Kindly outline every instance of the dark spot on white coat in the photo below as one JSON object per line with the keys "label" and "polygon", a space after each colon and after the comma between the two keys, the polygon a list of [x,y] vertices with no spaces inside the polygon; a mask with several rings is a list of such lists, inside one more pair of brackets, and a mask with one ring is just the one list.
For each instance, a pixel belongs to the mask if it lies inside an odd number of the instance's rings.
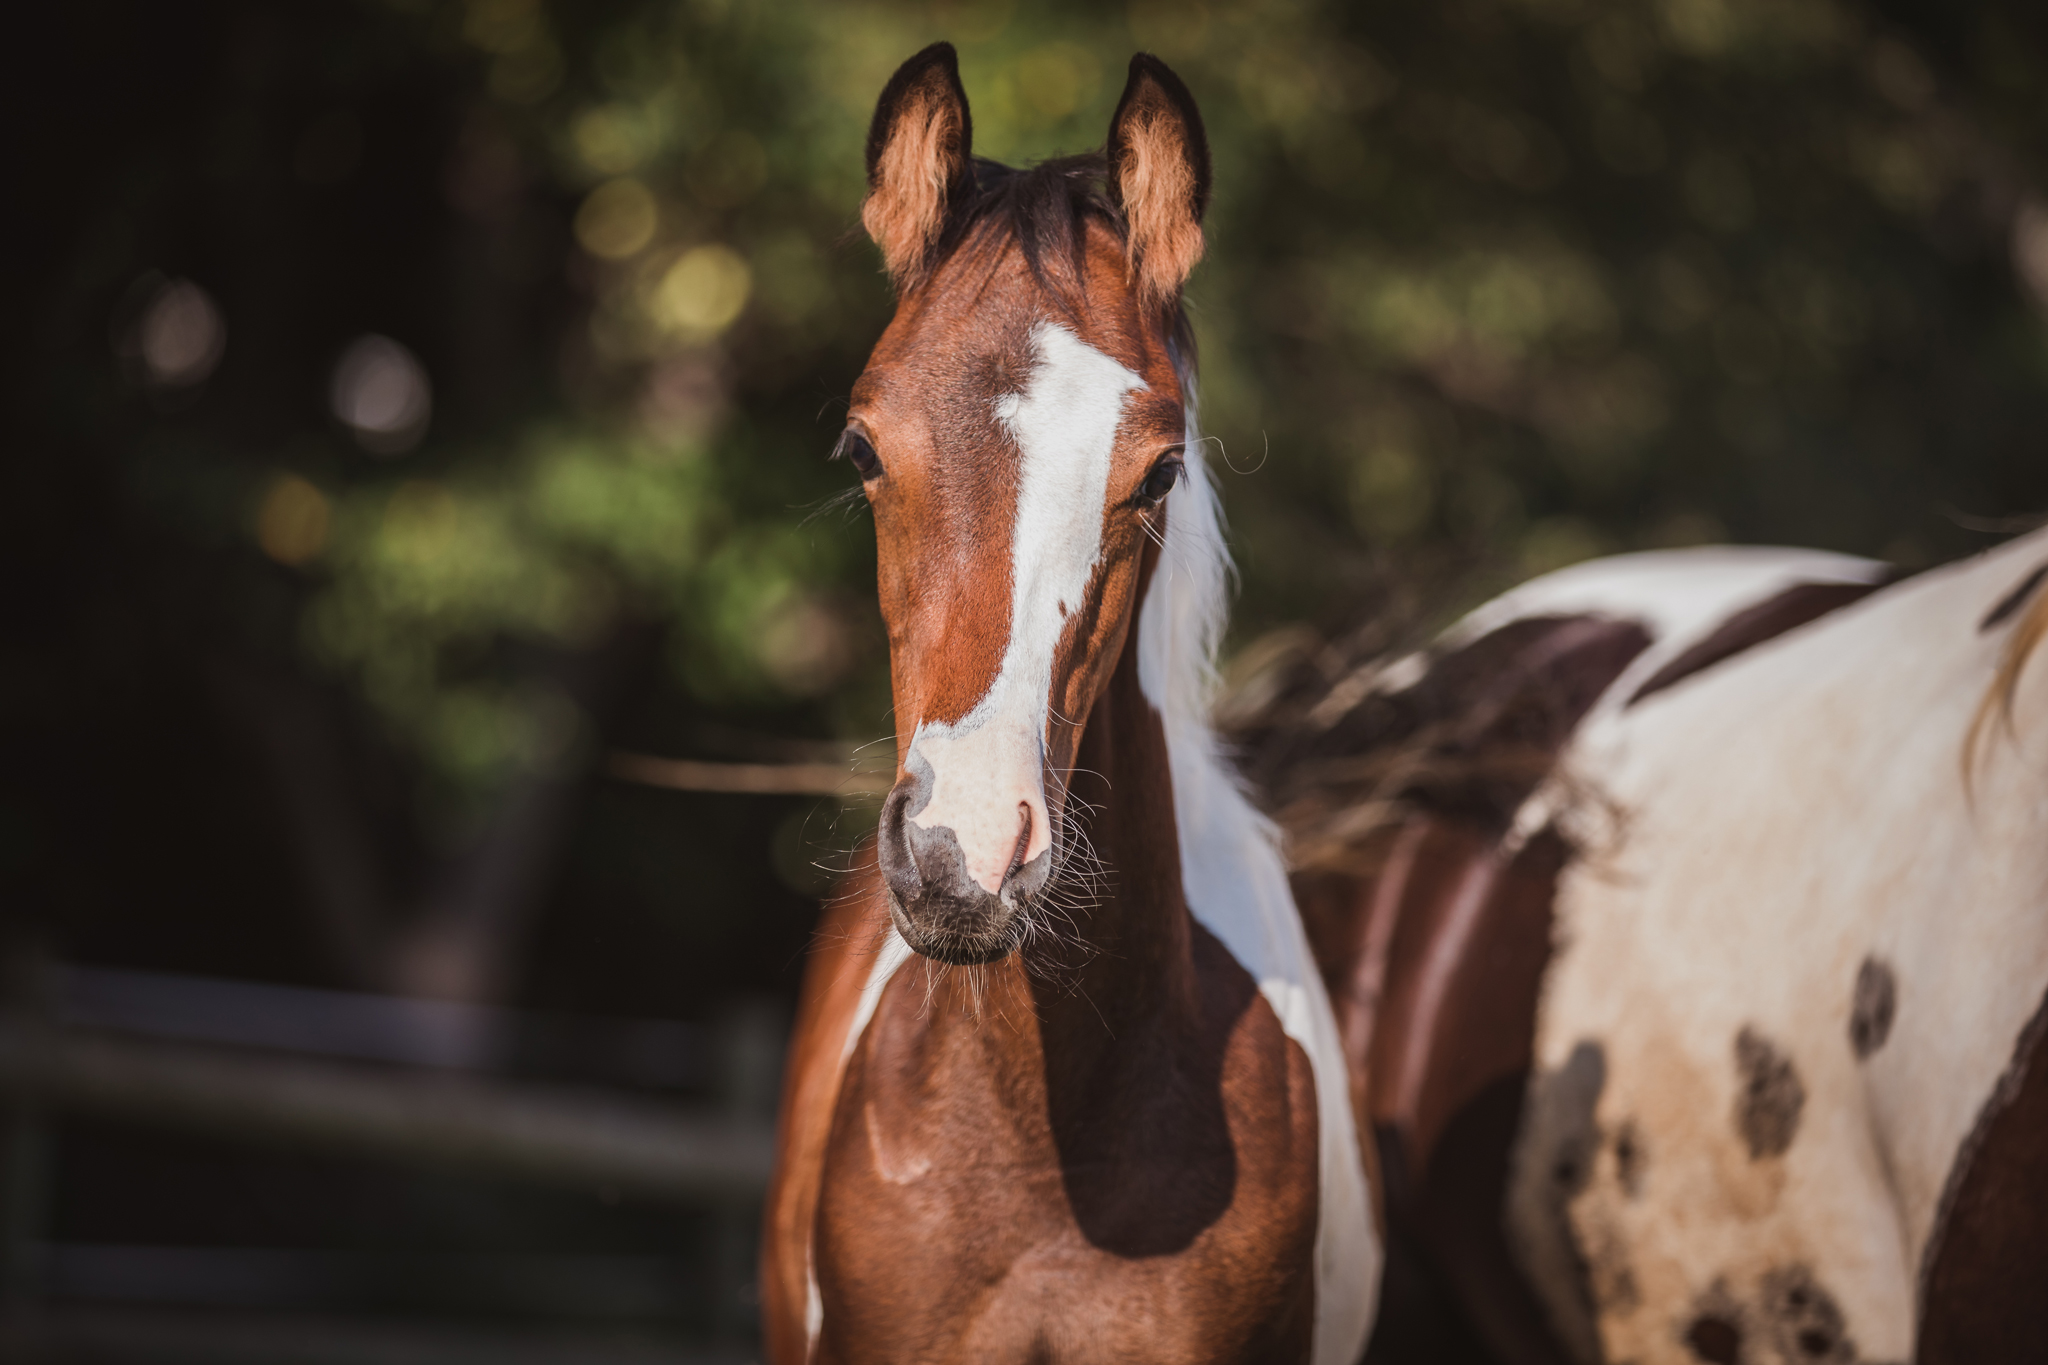
{"label": "dark spot on white coat", "polygon": [[1743,1365],[1745,1313],[1729,1292],[1725,1281],[1717,1279],[1708,1290],[1694,1301],[1689,1316],[1679,1333],[1679,1338],[1695,1358],[1713,1365]]}
{"label": "dark spot on white coat", "polygon": [[1858,1060],[1866,1059],[1882,1047],[1888,1038],[1895,1016],[1897,1004],[1897,987],[1895,975],[1888,963],[1874,956],[1867,956],[1860,965],[1853,991],[1849,1030],[1850,1043]]}
{"label": "dark spot on white coat", "polygon": [[1790,1365],[1850,1365],[1857,1360],[1856,1347],[1847,1332],[1843,1314],[1831,1295],[1821,1287],[1807,1267],[1795,1265],[1768,1271],[1763,1280],[1760,1314],[1782,1359]]}
{"label": "dark spot on white coat", "polygon": [[1736,1127],[1746,1143],[1753,1160],[1782,1155],[1790,1147],[1797,1130],[1805,1098],[1803,1084],[1789,1059],[1752,1027],[1744,1026],[1736,1038],[1734,1050],[1739,1083],[1735,1114]]}
{"label": "dark spot on white coat", "polygon": [[1618,1180],[1626,1196],[1632,1200],[1641,1197],[1648,1161],[1648,1152],[1644,1136],[1633,1119],[1624,1121],[1619,1127],[1614,1140],[1614,1153]]}
{"label": "dark spot on white coat", "polygon": [[1864,958],[1864,964],[1855,970],[1855,993],[1849,997],[1849,1048],[1855,1049],[1855,1059],[1859,1062],[1883,1046],[1886,1039],[1892,1037],[1892,1017],[1898,1013],[1898,981],[1889,964],[1880,958]]}
{"label": "dark spot on white coat", "polygon": [[1684,1342],[1698,1359],[1716,1365],[1737,1365],[1741,1360],[1742,1335],[1739,1325],[1731,1318],[1717,1314],[1703,1314],[1694,1318],[1684,1334]]}

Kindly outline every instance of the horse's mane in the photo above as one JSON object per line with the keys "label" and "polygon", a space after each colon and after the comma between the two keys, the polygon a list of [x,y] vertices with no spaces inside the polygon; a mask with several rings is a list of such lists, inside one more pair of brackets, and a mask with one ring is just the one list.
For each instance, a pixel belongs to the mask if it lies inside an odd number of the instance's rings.
{"label": "horse's mane", "polygon": [[1210,704],[1217,674],[1216,661],[1228,617],[1229,586],[1233,572],[1217,490],[1203,454],[1192,356],[1176,347],[1175,358],[1186,413],[1184,463],[1186,474],[1168,503],[1168,527],[1156,573],[1164,579],[1149,592],[1144,609],[1164,612],[1168,644],[1161,658],[1145,661],[1155,668],[1154,701],[1161,709],[1169,733],[1210,735]]}
{"label": "horse's mane", "polygon": [[[1083,308],[1083,264],[1088,224],[1097,224],[1128,246],[1130,229],[1126,215],[1107,190],[1107,155],[1098,150],[1015,168],[984,158],[974,158],[974,190],[955,204],[947,227],[930,258],[936,263],[964,248],[1013,242],[1038,284],[1071,312]],[[1184,307],[1176,300],[1164,322],[1192,414],[1194,339]]]}
{"label": "horse's mane", "polygon": [[957,209],[950,234],[964,240],[994,226],[1012,235],[1033,271],[1042,271],[1048,250],[1066,250],[1078,265],[1085,224],[1092,219],[1115,233],[1119,241],[1128,241],[1129,228],[1124,213],[1107,192],[1107,158],[1101,150],[1043,161],[1029,167],[1015,168],[984,158],[975,158],[975,190]]}

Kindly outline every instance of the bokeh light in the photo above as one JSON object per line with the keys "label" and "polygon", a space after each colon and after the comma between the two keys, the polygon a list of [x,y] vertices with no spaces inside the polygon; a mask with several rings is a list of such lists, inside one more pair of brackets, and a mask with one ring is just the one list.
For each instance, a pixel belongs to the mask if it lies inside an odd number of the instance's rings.
{"label": "bokeh light", "polygon": [[586,197],[574,220],[574,232],[579,243],[593,255],[606,260],[621,260],[637,254],[654,238],[660,217],[654,197],[639,180],[622,176],[599,185]]}
{"label": "bokeh light", "polygon": [[259,503],[256,520],[256,533],[259,546],[271,559],[290,567],[301,567],[316,558],[327,545],[330,519],[330,502],[326,495],[309,481],[295,474],[282,474],[272,481]]}
{"label": "bokeh light", "polygon": [[361,447],[378,456],[394,456],[413,449],[425,435],[432,415],[432,386],[424,367],[410,350],[388,337],[372,334],[358,338],[343,353],[335,367],[329,389],[333,414],[353,430]]}
{"label": "bokeh light", "polygon": [[147,288],[147,299],[129,336],[123,339],[122,350],[139,361],[146,384],[161,391],[187,389],[203,383],[220,363],[226,348],[226,324],[218,307],[206,291],[189,280],[166,281]]}
{"label": "bokeh light", "polygon": [[720,244],[711,244],[685,251],[663,274],[652,301],[655,315],[662,324],[680,336],[696,339],[713,337],[735,321],[748,302],[753,278],[747,262],[733,248]]}

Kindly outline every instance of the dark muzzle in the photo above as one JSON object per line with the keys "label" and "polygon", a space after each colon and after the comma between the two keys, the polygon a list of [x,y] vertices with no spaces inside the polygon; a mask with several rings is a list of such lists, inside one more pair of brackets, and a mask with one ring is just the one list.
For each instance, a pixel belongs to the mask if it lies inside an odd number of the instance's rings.
{"label": "dark muzzle", "polygon": [[[994,961],[1014,950],[1021,938],[1029,902],[1045,886],[1053,854],[1050,847],[1026,865],[1014,861],[997,893],[992,893],[969,876],[963,851],[952,829],[942,826],[925,829],[909,817],[926,806],[932,786],[931,770],[913,755],[908,773],[893,787],[885,801],[878,833],[878,860],[889,889],[890,911],[899,933],[914,951],[939,961],[961,965]],[[1029,812],[1023,812],[1017,846],[1020,852],[1029,843]]]}

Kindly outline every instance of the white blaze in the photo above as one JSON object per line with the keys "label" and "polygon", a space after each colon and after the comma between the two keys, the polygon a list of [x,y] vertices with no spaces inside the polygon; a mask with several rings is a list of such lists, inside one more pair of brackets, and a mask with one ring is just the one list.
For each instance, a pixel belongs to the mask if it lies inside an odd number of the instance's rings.
{"label": "white blaze", "polygon": [[[1139,624],[1140,687],[1163,716],[1168,741],[1184,893],[1191,913],[1220,939],[1258,983],[1288,1037],[1305,1049],[1317,1089],[1319,1208],[1315,1253],[1316,1298],[1310,1365],[1350,1365],[1361,1355],[1375,1318],[1381,1258],[1348,1090],[1348,1073],[1336,1022],[1294,903],[1276,832],[1251,806],[1220,757],[1206,718],[1214,647],[1223,625],[1228,564],[1215,494],[1203,469],[1190,405],[1185,476],[1171,495],[1164,550],[1142,606]],[[852,1054],[892,976],[915,955],[891,926],[872,968],[843,1045],[842,1066]],[[813,1345],[821,1328],[823,1309],[812,1275],[808,1323]]]}
{"label": "white blaze", "polygon": [[919,723],[909,752],[930,766],[933,785],[928,803],[908,817],[924,829],[951,828],[963,851],[970,877],[995,894],[1012,864],[1027,813],[1031,829],[1022,857],[1027,864],[1050,845],[1044,790],[1044,755],[1053,660],[1068,616],[1079,607],[1098,561],[1115,436],[1127,394],[1147,388],[1140,376],[1049,321],[1033,332],[1034,363],[1023,392],[999,397],[994,411],[1020,450],[1017,512],[1012,534],[1010,636],[997,676],[971,712],[950,725]]}

